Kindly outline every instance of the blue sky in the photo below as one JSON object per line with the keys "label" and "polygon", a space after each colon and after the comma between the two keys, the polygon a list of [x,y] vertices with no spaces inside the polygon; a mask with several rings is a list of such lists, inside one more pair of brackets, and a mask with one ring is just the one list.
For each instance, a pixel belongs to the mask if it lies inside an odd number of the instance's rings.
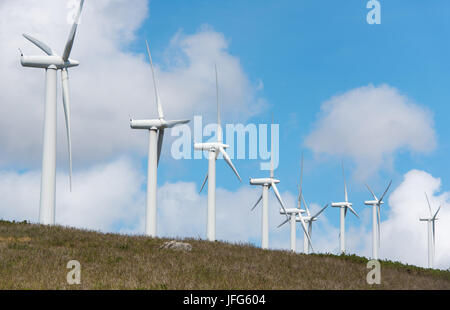
{"label": "blue sky", "polygon": [[[150,39],[155,59],[161,55],[174,34],[181,29],[187,33],[195,32],[204,23],[223,33],[230,43],[229,50],[231,54],[238,56],[243,67],[251,80],[261,79],[264,84],[262,95],[269,103],[271,107],[266,113],[253,118],[250,122],[267,122],[273,112],[281,127],[280,164],[276,174],[282,181],[281,187],[295,192],[299,171],[291,169],[299,166],[300,152],[305,152],[305,194],[314,200],[326,202],[342,195],[340,157],[315,163],[311,153],[303,144],[303,138],[309,133],[322,103],[333,96],[361,86],[387,84],[395,87],[414,101],[430,109],[433,114],[439,145],[431,154],[423,155],[400,150],[395,156],[394,170],[381,171],[373,186],[380,191],[390,178],[394,179],[394,184],[400,182],[403,174],[413,168],[423,169],[442,178],[445,185],[450,171],[446,162],[450,150],[446,137],[449,130],[446,119],[450,109],[446,103],[450,95],[450,88],[446,85],[450,64],[447,60],[450,50],[449,40],[450,26],[446,13],[450,6],[447,1],[435,1],[428,3],[421,1],[382,1],[382,21],[380,25],[367,25],[365,1],[331,1],[325,4],[317,1],[259,1],[257,5],[254,1],[151,1],[150,14],[138,36]],[[356,182],[351,184],[351,196],[356,204],[368,195],[363,184]],[[256,163],[238,159],[235,164],[244,176],[255,174]],[[237,188],[238,184],[230,173],[218,182],[228,188]],[[184,180],[201,182],[201,178],[194,174],[184,174],[180,177]],[[138,39],[131,50],[144,53],[144,45]],[[347,175],[351,173],[352,162],[344,159],[347,166]],[[161,182],[165,181],[165,173],[160,169]],[[206,161],[193,166],[206,168]],[[370,140],[367,144],[360,147],[370,147]]]}
{"label": "blue sky", "polygon": [[[450,153],[448,116],[450,89],[447,84],[450,65],[450,21],[446,15],[450,8],[449,1],[407,1],[381,0],[381,25],[368,25],[366,0],[316,1],[259,1],[103,0],[86,2],[72,55],[82,65],[71,70],[72,132],[74,159],[74,192],[68,193],[67,182],[67,147],[61,108],[58,113],[57,220],[60,224],[137,234],[143,231],[148,136],[129,128],[128,115],[139,118],[155,113],[151,75],[144,40],[149,40],[167,118],[192,118],[200,113],[205,116],[204,123],[215,120],[213,63],[218,62],[224,123],[234,123],[233,114],[253,124],[270,123],[272,113],[280,128],[280,164],[274,175],[281,180],[279,188],[288,207],[293,207],[299,178],[301,152],[305,155],[304,193],[308,202],[319,205],[344,199],[341,160],[345,162],[350,201],[362,218],[346,217],[350,248],[362,256],[370,253],[370,214],[363,201],[371,198],[363,183],[368,182],[376,193],[382,192],[389,180],[393,180],[390,194],[382,210],[382,241],[386,257],[424,265],[426,256],[414,254],[426,249],[425,227],[418,222],[418,216],[427,211],[423,191],[428,190],[433,205],[442,204],[444,213],[450,219],[449,167],[447,163]],[[0,218],[36,221],[38,212],[42,137],[43,73],[20,67],[17,48],[21,47],[26,54],[38,53],[36,49],[21,37],[23,32],[35,35],[59,51],[65,42],[69,27],[63,13],[67,4],[58,0],[46,0],[33,4],[12,0],[3,0],[0,6],[0,28],[6,44],[0,46],[0,81],[3,86],[0,97],[0,142]],[[172,138],[164,140],[163,154],[158,171],[158,207],[161,234],[171,236],[201,236],[205,233],[206,189],[199,197],[197,193],[207,169],[207,160],[174,160],[169,156]],[[269,174],[259,170],[260,160],[233,159],[243,181],[242,185],[222,160],[217,164],[218,203],[217,236],[230,241],[249,241],[259,244],[261,215],[250,211],[260,192],[248,184],[248,178]],[[329,208],[317,223],[314,238],[322,251],[337,248],[338,210]],[[271,196],[271,246],[289,248],[287,228],[274,230],[281,220],[275,198]],[[443,267],[450,265],[449,229],[441,225],[439,263]],[[416,238],[417,247],[405,252],[400,246],[406,237]],[[24,120],[28,126],[17,126],[16,119]],[[334,141],[345,143],[346,149],[333,145]],[[300,248],[302,236],[298,226],[297,236]]]}

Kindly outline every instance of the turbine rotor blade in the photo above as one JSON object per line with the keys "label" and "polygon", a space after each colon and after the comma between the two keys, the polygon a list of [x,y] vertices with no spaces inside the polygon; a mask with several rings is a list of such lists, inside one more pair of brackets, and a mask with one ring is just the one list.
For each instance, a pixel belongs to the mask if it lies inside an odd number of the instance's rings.
{"label": "turbine rotor blade", "polygon": [[219,127],[221,124],[220,114],[219,97],[219,90],[218,77],[217,66],[215,63],[215,72],[216,90],[216,96],[217,114],[217,123]]}
{"label": "turbine rotor blade", "polygon": [[226,162],[230,167],[233,171],[240,181],[241,182],[242,182],[241,178],[233,164],[229,156],[223,148],[224,147],[219,147],[219,150]]}
{"label": "turbine rotor blade", "polygon": [[162,147],[164,135],[164,128],[159,128],[158,133],[157,150],[157,165],[158,167],[159,163]]}
{"label": "turbine rotor blade", "polygon": [[150,50],[147,39],[146,41],[146,44],[148,56],[150,61],[152,74],[154,88],[155,94],[155,98],[157,106],[158,116],[161,119],[165,118],[164,117],[164,115],[161,102],[157,88],[156,81],[152,58]]}
{"label": "turbine rotor blade", "polygon": [[55,53],[48,45],[41,41],[29,35],[25,34],[23,34],[24,37],[39,48],[43,51],[48,55],[51,56],[55,55]]}
{"label": "turbine rotor blade", "polygon": [[257,206],[262,199],[262,194],[261,194],[257,201],[251,209],[252,212]]}
{"label": "turbine rotor blade", "polygon": [[303,153],[302,151],[301,161],[301,165],[300,178],[299,195],[298,199],[299,201],[299,208],[301,208],[302,196],[302,188],[303,172]]}
{"label": "turbine rotor blade", "polygon": [[218,125],[217,130],[217,139],[218,143],[222,143],[223,139],[223,135],[222,128],[220,125]]}
{"label": "turbine rotor blade", "polygon": [[309,217],[310,215],[310,213],[309,208],[307,204],[305,198],[304,200],[304,195],[302,195],[302,199],[305,206],[305,209],[308,215]]}
{"label": "turbine rotor blade", "polygon": [[432,216],[432,212],[430,203],[426,192],[425,193],[425,194],[427,202],[429,208],[430,216]]}
{"label": "turbine rotor blade", "polygon": [[163,127],[168,128],[172,128],[178,125],[182,124],[186,124],[190,122],[190,120],[172,120],[170,121],[165,121],[165,126]]}
{"label": "turbine rotor blade", "polygon": [[297,214],[299,215],[299,220],[300,218],[301,223],[304,233],[305,234],[307,238],[312,251],[314,251],[312,246],[312,242],[306,226],[306,224],[301,213]]}
{"label": "turbine rotor blade", "polygon": [[388,185],[383,194],[379,200],[379,202],[381,202],[388,191],[392,183],[392,180],[391,180]]}
{"label": "turbine rotor blade", "polygon": [[64,61],[68,61],[73,45],[77,29],[77,28],[81,14],[82,8],[83,8],[84,0],[80,0],[79,8],[68,38],[64,51],[64,52],[62,57]]}
{"label": "turbine rotor blade", "polygon": [[220,149],[218,152],[216,149],[215,154],[215,160],[217,160],[220,153]]}
{"label": "turbine rotor blade", "polygon": [[311,219],[316,219],[329,205],[330,204],[326,204],[320,211],[315,214],[316,215],[311,216]]}
{"label": "turbine rotor blade", "polygon": [[272,178],[274,177],[274,173],[273,156],[273,134],[272,130],[273,122],[273,112],[272,114],[271,131],[271,159],[270,163],[271,167],[270,174],[270,178]]}
{"label": "turbine rotor blade", "polygon": [[71,132],[71,124],[70,103],[69,86],[68,77],[68,73],[67,68],[63,68],[61,72],[62,84],[62,88],[63,104],[65,119],[66,127],[66,131],[68,143],[69,161],[69,173],[70,191],[72,191],[72,155]]}
{"label": "turbine rotor blade", "polygon": [[345,202],[348,202],[348,198],[347,187],[345,178],[344,165],[343,160],[342,162],[342,169],[344,184],[344,190],[345,198]]}
{"label": "turbine rotor blade", "polygon": [[435,219],[436,221],[436,217],[441,208],[441,207],[440,205],[438,209],[432,218],[433,222],[434,222]]}
{"label": "turbine rotor blade", "polygon": [[365,183],[366,186],[370,192],[373,196],[373,197],[377,202],[378,200],[378,199],[374,193],[368,185],[368,184]]}
{"label": "turbine rotor blade", "polygon": [[289,218],[287,219],[277,226],[277,228],[279,228],[291,220]]}
{"label": "turbine rotor blade", "polygon": [[359,220],[359,217],[355,210],[350,206],[347,206],[346,211],[347,209],[348,208]]}
{"label": "turbine rotor blade", "polygon": [[287,218],[288,218],[288,216],[283,202],[279,192],[274,182],[272,182],[271,185],[273,189],[277,199],[279,202],[282,208],[285,213]]}
{"label": "turbine rotor blade", "polygon": [[218,141],[220,144],[223,140],[223,135],[221,125],[220,109],[219,100],[219,86],[218,79],[217,66],[215,63],[215,72],[216,90],[216,96],[217,114],[217,131]]}
{"label": "turbine rotor blade", "polygon": [[199,193],[201,193],[205,185],[207,180],[208,180],[208,173],[207,173],[203,182],[200,189]]}

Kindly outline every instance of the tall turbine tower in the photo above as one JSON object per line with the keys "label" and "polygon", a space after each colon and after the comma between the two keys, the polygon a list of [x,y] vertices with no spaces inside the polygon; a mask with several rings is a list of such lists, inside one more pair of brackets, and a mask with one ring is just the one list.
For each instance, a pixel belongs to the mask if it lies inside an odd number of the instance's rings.
{"label": "tall turbine tower", "polygon": [[428,268],[434,268],[435,245],[435,222],[438,218],[436,217],[439,211],[440,211],[441,205],[438,209],[434,215],[433,215],[431,210],[431,206],[429,202],[427,194],[425,193],[426,198],[428,205],[430,214],[430,218],[421,218],[418,220],[427,222],[428,228]]}
{"label": "tall turbine tower", "polygon": [[44,119],[43,148],[40,199],[39,221],[41,224],[52,225],[55,223],[55,200],[56,170],[56,126],[57,118],[56,113],[57,109],[56,105],[57,101],[57,71],[61,69],[62,89],[63,103],[66,126],[66,132],[68,141],[69,159],[69,171],[70,191],[72,188],[72,163],[71,140],[70,105],[68,68],[78,66],[79,62],[69,58],[73,45],[84,1],[85,0],[81,0],[79,6],[76,17],[73,24],[62,56],[60,56],[51,48],[46,44],[39,40],[29,35],[23,34],[24,37],[43,51],[48,56],[25,56],[21,51],[21,64],[25,67],[41,68],[46,70],[46,93]]}
{"label": "tall turbine tower", "polygon": [[156,203],[157,185],[157,169],[160,157],[165,129],[174,127],[181,124],[185,124],[189,122],[189,120],[165,120],[161,100],[158,93],[152,59],[148,43],[146,40],[147,50],[151,66],[155,96],[158,114],[158,119],[142,120],[135,120],[130,118],[130,127],[133,129],[144,129],[149,131],[148,171],[146,207],[146,219],[145,234],[154,238],[157,234],[157,207]]}
{"label": "tall turbine tower", "polygon": [[342,162],[342,169],[344,184],[344,193],[345,201],[343,202],[336,202],[331,204],[332,207],[336,207],[340,208],[340,252],[344,254],[345,254],[345,220],[347,212],[347,210],[350,210],[355,216],[359,218],[358,214],[355,211],[352,207],[352,203],[348,202],[348,198],[347,187],[345,179],[345,177],[344,166]]}
{"label": "tall turbine tower", "polygon": [[215,212],[215,206],[216,198],[215,200],[216,178],[216,161],[219,155],[219,153],[223,155],[223,158],[241,182],[241,178],[238,173],[225,149],[230,146],[223,143],[223,138],[220,115],[219,96],[219,89],[217,71],[217,66],[215,66],[216,88],[217,118],[217,142],[198,143],[194,143],[194,149],[208,151],[209,153],[209,157],[208,172],[201,187],[200,193],[208,180],[208,196],[207,219],[207,239],[210,241],[216,241],[215,232],[215,223],[216,219]]}
{"label": "tall turbine tower", "polygon": [[302,197],[302,190],[303,168],[303,153],[301,159],[300,180],[300,184],[298,188],[297,208],[289,208],[284,211],[280,209],[280,214],[286,214],[288,215],[286,220],[280,224],[277,228],[281,227],[288,222],[290,222],[290,241],[291,251],[294,252],[296,251],[296,222],[301,222],[304,233],[305,238],[305,242],[308,246],[310,243],[309,234],[306,228],[306,219],[301,214],[307,212],[301,208]]}
{"label": "tall turbine tower", "polygon": [[379,200],[377,197],[366,183],[366,186],[372,195],[375,200],[369,201],[365,201],[364,204],[367,205],[372,206],[372,215],[373,219],[372,224],[373,224],[372,233],[372,258],[376,260],[378,259],[378,254],[380,239],[380,216],[381,218],[380,211],[380,205],[384,204],[383,199],[390,187],[392,182],[392,179],[389,184]]}

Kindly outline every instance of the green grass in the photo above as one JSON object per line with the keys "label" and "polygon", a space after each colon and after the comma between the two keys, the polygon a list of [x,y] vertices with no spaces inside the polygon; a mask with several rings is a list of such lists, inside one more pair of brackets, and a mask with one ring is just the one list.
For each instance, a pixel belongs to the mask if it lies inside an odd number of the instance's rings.
{"label": "green grass", "polygon": [[[297,254],[286,251],[263,250],[247,244],[234,244],[186,239],[193,247],[192,252],[181,252],[159,248],[168,239],[164,239],[101,233],[57,226],[52,227],[25,223],[15,223],[0,221],[0,289],[212,289],[450,289],[450,271],[431,270],[389,261],[381,261],[381,285],[369,286],[366,281],[368,259],[352,255],[313,254],[309,255]],[[65,280],[69,270],[65,267],[70,260],[78,260],[81,264],[81,285],[68,285]]]}

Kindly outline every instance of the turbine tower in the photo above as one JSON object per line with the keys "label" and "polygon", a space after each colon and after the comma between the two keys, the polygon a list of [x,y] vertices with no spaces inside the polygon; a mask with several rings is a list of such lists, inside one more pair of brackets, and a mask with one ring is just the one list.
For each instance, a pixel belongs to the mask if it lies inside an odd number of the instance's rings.
{"label": "turbine tower", "polygon": [[373,226],[372,231],[372,258],[376,260],[378,259],[378,254],[380,239],[380,219],[381,215],[380,206],[384,204],[383,199],[390,187],[392,182],[392,179],[388,185],[380,199],[378,198],[366,183],[366,186],[372,195],[375,200],[369,201],[365,201],[364,204],[367,205],[372,206],[372,218],[373,216],[372,222]]}
{"label": "turbine tower", "polygon": [[344,167],[343,162],[342,164],[342,169],[344,184],[344,195],[345,201],[343,202],[335,202],[330,205],[333,207],[341,208],[340,209],[340,252],[345,255],[345,220],[347,212],[347,210],[350,210],[358,219],[359,217],[358,215],[352,207],[352,202],[351,204],[348,200],[347,185],[346,186]]}
{"label": "turbine tower", "polygon": [[440,210],[441,206],[440,205],[438,209],[434,215],[432,214],[431,207],[427,194],[425,193],[426,198],[427,202],[429,208],[430,216],[429,218],[421,218],[418,220],[427,222],[428,228],[428,268],[434,268],[435,244],[435,222],[438,218],[436,217],[437,215]]}
{"label": "turbine tower", "polygon": [[241,182],[241,178],[238,173],[225,149],[230,146],[223,143],[223,138],[220,115],[219,96],[219,88],[217,72],[217,66],[215,66],[216,90],[217,116],[217,142],[198,143],[194,143],[194,149],[198,150],[209,151],[208,166],[208,172],[201,187],[200,193],[208,180],[208,195],[207,218],[207,239],[210,241],[216,241],[215,232],[215,224],[216,220],[215,211],[216,207],[215,204],[216,200],[215,196],[216,182],[216,161],[219,155],[222,154],[223,158]]}
{"label": "turbine tower", "polygon": [[306,226],[306,219],[301,214],[307,211],[301,209],[302,195],[302,189],[303,167],[303,153],[301,159],[300,180],[300,184],[298,188],[299,192],[297,202],[297,208],[289,208],[284,211],[280,209],[280,214],[286,214],[288,215],[286,220],[280,224],[277,228],[281,227],[288,222],[290,222],[290,243],[291,251],[294,252],[296,251],[296,222],[301,222],[304,233],[305,242],[308,246],[310,243],[310,236],[308,232]]}
{"label": "turbine tower", "polygon": [[189,120],[165,120],[161,100],[159,96],[152,59],[148,43],[146,40],[147,51],[151,66],[155,96],[155,98],[158,114],[158,119],[142,120],[135,120],[130,117],[130,127],[133,129],[144,129],[149,131],[148,169],[146,208],[146,215],[145,234],[154,238],[157,234],[157,206],[156,202],[157,188],[157,169],[160,157],[165,129],[174,127],[181,124],[185,124],[189,122]]}
{"label": "turbine tower", "polygon": [[69,156],[69,174],[70,190],[72,190],[72,166],[70,110],[69,82],[68,69],[79,65],[78,61],[69,58],[71,53],[80,17],[84,2],[84,0],[81,0],[78,9],[76,17],[73,24],[62,56],[60,56],[51,48],[43,42],[27,34],[23,34],[24,37],[43,51],[47,56],[25,56],[20,50],[22,66],[27,67],[46,69],[46,86],[43,139],[42,173],[41,178],[40,200],[39,223],[52,226],[55,222],[55,205],[56,165],[56,154],[57,92],[57,71],[61,70],[63,105],[64,109]]}

